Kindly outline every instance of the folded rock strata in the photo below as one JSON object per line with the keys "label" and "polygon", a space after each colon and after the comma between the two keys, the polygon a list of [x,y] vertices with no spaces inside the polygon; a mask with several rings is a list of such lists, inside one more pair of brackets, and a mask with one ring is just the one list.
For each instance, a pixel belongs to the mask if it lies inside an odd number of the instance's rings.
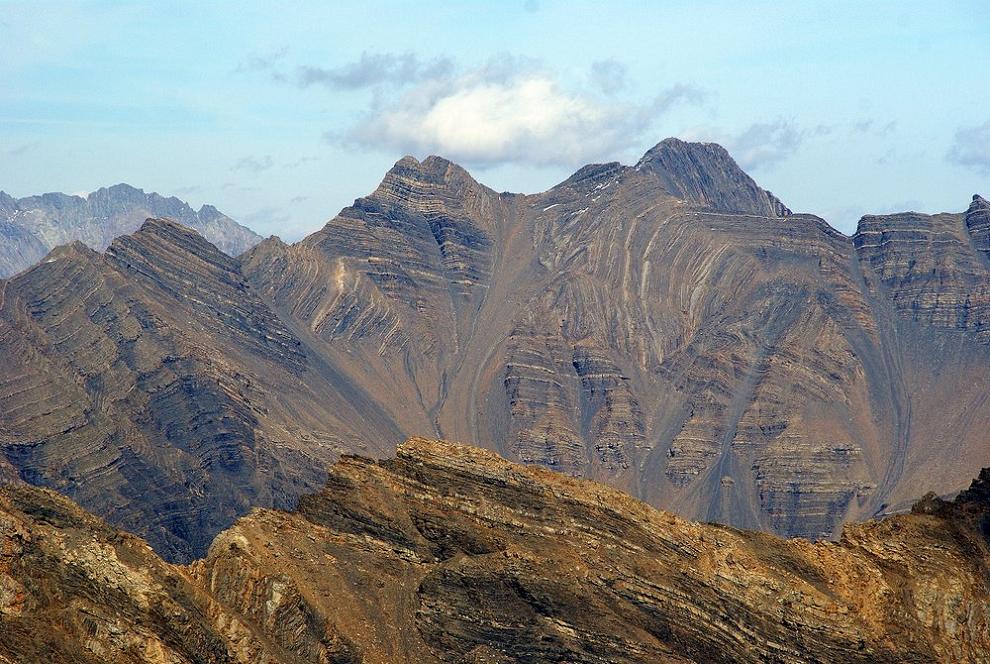
{"label": "folded rock strata", "polygon": [[162,562],[141,540],[113,529],[53,492],[21,485],[0,489],[0,661],[97,662],[831,662],[986,662],[990,646],[990,468],[952,503],[928,496],[909,514],[846,526],[839,541],[810,543],[712,524],[690,523],[600,484],[506,461],[488,451],[435,440],[414,439],[399,448],[396,458],[379,461],[347,455],[332,468],[325,489],[301,500],[297,512],[257,509],[215,539],[206,558],[184,568]]}
{"label": "folded rock strata", "polygon": [[[144,535],[160,553],[179,561],[201,554],[217,532],[255,505],[291,507],[298,495],[321,486],[326,465],[342,451],[366,450],[364,435],[399,436],[397,427],[369,413],[355,411],[332,384],[339,381],[308,356],[302,343],[246,283],[236,262],[192,231],[170,220],[150,220],[136,234],[119,238],[101,256],[78,242],[54,251],[44,263],[0,285],[0,435],[5,465],[26,481],[58,489],[118,526]],[[361,423],[360,435],[347,423]]]}
{"label": "folded rock strata", "polygon": [[948,494],[966,484],[969,468],[990,464],[990,439],[983,407],[990,389],[983,303],[990,284],[987,207],[979,198],[965,214],[867,216],[851,239],[815,216],[793,213],[746,175],[720,146],[668,139],[649,151],[634,168],[614,163],[587,166],[551,191],[530,196],[494,193],[447,160],[405,158],[388,174],[378,190],[331,220],[323,230],[293,246],[270,239],[243,257],[243,272],[281,315],[312,333],[320,353],[334,359],[410,433],[429,433],[474,442],[514,459],[601,480],[687,516],[809,537],[834,537],[845,522],[892,509],[922,488]]}
{"label": "folded rock strata", "polygon": [[512,459],[603,482],[686,517],[811,538],[837,537],[844,523],[904,509],[920,492],[953,493],[966,485],[973,469],[990,464],[990,331],[990,206],[977,196],[964,214],[869,216],[849,238],[813,215],[793,213],[744,173],[721,147],[667,139],[630,168],[617,163],[588,165],[548,192],[531,195],[496,193],[444,158],[401,159],[372,194],[356,201],[311,236],[291,246],[271,237],[235,260],[171,222],[155,221],[97,254],[78,244],[58,250],[38,266],[0,284],[0,444],[7,466],[27,482],[57,488],[115,524],[145,536],[158,551],[176,561],[202,555],[212,536],[254,505],[287,507],[322,483],[325,465],[344,452],[385,456],[407,436],[426,435],[468,441]]}

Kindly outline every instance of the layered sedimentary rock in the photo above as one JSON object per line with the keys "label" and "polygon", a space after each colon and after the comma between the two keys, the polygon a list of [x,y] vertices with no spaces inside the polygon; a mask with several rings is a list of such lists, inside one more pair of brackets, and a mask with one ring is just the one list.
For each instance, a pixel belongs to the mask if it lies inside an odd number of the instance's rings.
{"label": "layered sedimentary rock", "polygon": [[667,192],[681,199],[710,209],[752,213],[759,215],[784,216],[791,214],[790,210],[770,192],[762,189],[745,173],[737,167],[724,147],[711,143],[705,144],[689,143],[670,137],[648,151],[636,166],[637,170],[645,170],[657,176]]}
{"label": "layered sedimentary rock", "polygon": [[501,196],[474,181],[461,167],[434,156],[421,163],[409,157],[398,162],[371,196],[357,200],[316,233],[290,247],[273,238],[243,256],[244,271],[282,314],[304,326],[321,352],[378,399],[379,404],[413,432],[433,432],[436,414],[447,396],[446,375],[463,360],[465,341],[476,337],[477,313],[488,294],[496,248],[496,233],[507,213]]}
{"label": "layered sedimentary rock", "polygon": [[331,219],[324,229],[291,246],[271,237],[233,261],[197,237],[162,222],[112,245],[103,257],[78,245],[58,251],[43,264],[1,285],[0,346],[11,359],[0,362],[0,443],[9,474],[64,491],[115,524],[146,535],[159,552],[182,560],[203,551],[211,535],[255,504],[286,506],[321,479],[325,464],[341,452],[384,455],[408,435],[427,435],[467,440],[509,458],[604,482],[687,517],[814,538],[837,536],[844,522],[901,510],[920,492],[951,493],[966,485],[972,468],[990,465],[988,308],[990,229],[988,204],[977,196],[964,214],[865,217],[856,236],[846,237],[813,215],[793,213],[754,183],[719,146],[666,140],[633,166],[592,163],[546,193],[527,195],[494,192],[442,157],[401,159],[373,192]]}
{"label": "layered sedimentary rock", "polygon": [[246,283],[235,261],[182,225],[166,220],[149,220],[138,233],[116,240],[102,256],[78,242],[55,251],[40,265],[0,285],[0,339],[4,352],[0,368],[0,437],[5,465],[26,481],[58,489],[117,525],[145,536],[163,555],[182,560],[203,552],[216,533],[254,505],[291,506],[300,493],[320,486],[326,465],[342,450],[366,449],[364,441],[377,430],[386,439],[399,435],[395,426],[349,405],[354,393],[341,397],[334,383],[344,384],[309,357],[303,344]]}
{"label": "layered sedimentary rock", "polygon": [[863,217],[853,239],[859,255],[872,269],[879,283],[872,286],[886,289],[901,316],[943,329],[972,331],[983,342],[990,341],[990,284],[987,279],[990,268],[990,204],[977,195],[965,214],[926,215],[917,213]]}
{"label": "layered sedimentary rock", "polygon": [[206,559],[182,568],[161,562],[138,538],[117,532],[52,492],[24,486],[0,490],[0,661],[97,662],[790,662],[984,662],[990,647],[990,469],[952,503],[928,496],[908,515],[847,526],[838,542],[812,543],[682,520],[602,485],[503,460],[489,451],[421,438],[404,444],[392,460],[345,457],[331,469],[325,489],[302,500],[296,512],[256,510],[216,538]]}
{"label": "layered sedimentary rock", "polygon": [[775,196],[759,188],[719,146],[668,139],[649,151],[633,168],[616,163],[589,165],[546,193],[526,196],[494,193],[445,160],[404,158],[388,175],[378,190],[331,220],[324,230],[291,247],[272,239],[243,257],[244,272],[280,313],[319,339],[322,354],[333,357],[412,434],[433,432],[489,447],[513,459],[607,482],[688,516],[810,537],[834,536],[843,522],[896,508],[921,488],[948,494],[966,483],[966,468],[990,463],[990,438],[981,406],[990,391],[981,312],[989,283],[985,203],[975,202],[966,215],[866,217],[852,239],[812,215],[793,214]]}
{"label": "layered sedimentary rock", "polygon": [[212,243],[231,256],[237,256],[259,242],[262,238],[207,204],[196,212],[187,204],[174,197],[165,198],[155,193],[148,193],[125,184],[119,184],[108,188],[101,188],[85,197],[54,193],[15,199],[0,190],[0,277],[12,275],[40,261],[49,251],[57,246],[79,241],[98,251],[104,250],[116,237],[136,231],[148,217],[168,217],[196,230]]}

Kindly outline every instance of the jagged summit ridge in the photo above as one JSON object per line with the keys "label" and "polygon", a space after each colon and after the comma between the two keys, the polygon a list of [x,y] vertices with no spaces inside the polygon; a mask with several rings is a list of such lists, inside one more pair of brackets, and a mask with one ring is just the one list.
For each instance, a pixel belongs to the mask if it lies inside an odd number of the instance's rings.
{"label": "jagged summit ridge", "polygon": [[791,211],[769,192],[762,189],[740,168],[724,147],[714,143],[687,142],[674,138],[668,138],[649,150],[636,165],[637,170],[654,173],[670,193],[678,197],[712,209],[731,212],[745,212],[772,217],[788,216]]}
{"label": "jagged summit ridge", "polygon": [[105,249],[116,237],[136,231],[147,217],[169,217],[198,231],[224,252],[236,256],[260,241],[260,237],[210,206],[204,205],[196,212],[187,204],[175,197],[163,197],[122,183],[93,191],[85,197],[54,193],[15,199],[5,194],[0,197],[0,234],[4,241],[0,249],[0,277],[8,276],[29,267],[56,246],[78,240],[99,251]]}
{"label": "jagged summit ridge", "polygon": [[[669,193],[675,196],[712,209],[734,212],[749,212],[774,217],[787,216],[791,212],[775,196],[759,187],[737,164],[725,148],[715,143],[690,142],[668,137],[646,152],[633,168],[655,174]],[[407,177],[419,178],[435,184],[460,180],[475,181],[466,170],[445,158],[432,155],[420,162],[414,157],[407,155],[397,162],[387,175],[379,191],[390,182]],[[629,168],[616,161],[602,164],[587,164],[558,186],[574,186],[581,182],[617,175]]]}

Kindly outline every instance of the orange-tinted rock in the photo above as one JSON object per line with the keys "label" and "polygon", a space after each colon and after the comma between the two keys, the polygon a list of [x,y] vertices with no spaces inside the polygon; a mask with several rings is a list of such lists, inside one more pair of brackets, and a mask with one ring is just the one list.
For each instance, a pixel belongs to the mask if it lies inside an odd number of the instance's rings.
{"label": "orange-tinted rock", "polygon": [[989,471],[954,502],[936,501],[931,509],[846,527],[840,541],[813,543],[683,520],[602,485],[506,461],[490,452],[435,440],[413,439],[391,460],[345,457],[332,468],[325,489],[302,500],[296,513],[257,509],[217,537],[206,558],[185,568],[164,563],[136,538],[118,533],[56,494],[25,486],[0,489],[0,661],[97,662],[552,662],[983,662],[990,649]]}

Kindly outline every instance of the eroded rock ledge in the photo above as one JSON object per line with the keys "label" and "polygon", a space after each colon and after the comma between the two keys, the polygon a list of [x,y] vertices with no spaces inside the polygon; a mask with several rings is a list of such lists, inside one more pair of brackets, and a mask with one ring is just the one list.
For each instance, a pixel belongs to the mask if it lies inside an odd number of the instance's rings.
{"label": "eroded rock ledge", "polygon": [[980,662],[990,650],[990,551],[985,530],[990,507],[990,469],[952,504],[928,498],[911,514],[846,527],[841,541],[812,543],[682,520],[601,485],[511,463],[490,452],[441,441],[412,438],[388,461],[345,456],[332,468],[325,490],[302,500],[296,513],[258,509],[216,538],[207,557],[187,567],[165,564],[138,538],[118,532],[51,491],[16,484],[0,489],[0,662],[657,662]]}

